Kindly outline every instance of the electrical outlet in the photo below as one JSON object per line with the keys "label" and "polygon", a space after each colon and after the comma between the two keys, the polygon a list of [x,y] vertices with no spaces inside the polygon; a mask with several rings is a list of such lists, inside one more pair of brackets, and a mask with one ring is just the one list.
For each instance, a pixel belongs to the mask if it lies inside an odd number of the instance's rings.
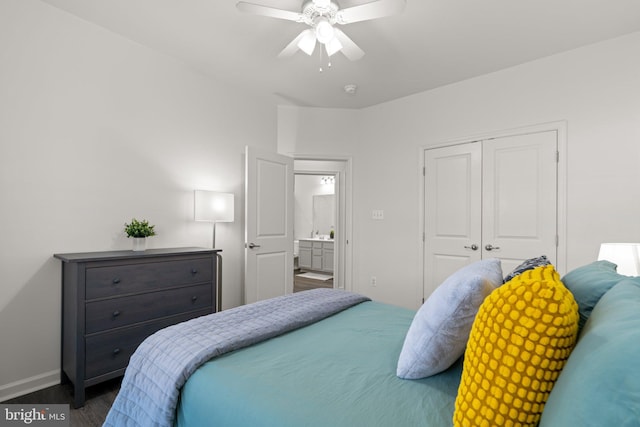
{"label": "electrical outlet", "polygon": [[375,220],[383,220],[384,218],[384,212],[385,211],[376,209],[377,210],[372,210],[372,219]]}
{"label": "electrical outlet", "polygon": [[377,285],[377,280],[376,276],[371,276],[370,282],[372,287],[376,287]]}

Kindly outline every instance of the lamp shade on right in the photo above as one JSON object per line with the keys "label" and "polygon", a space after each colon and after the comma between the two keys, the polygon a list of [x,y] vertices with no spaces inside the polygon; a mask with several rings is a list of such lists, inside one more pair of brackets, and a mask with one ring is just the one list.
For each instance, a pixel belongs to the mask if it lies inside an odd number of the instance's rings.
{"label": "lamp shade on right", "polygon": [[628,276],[640,276],[640,243],[602,243],[599,251],[598,260],[607,260],[617,265],[617,273]]}

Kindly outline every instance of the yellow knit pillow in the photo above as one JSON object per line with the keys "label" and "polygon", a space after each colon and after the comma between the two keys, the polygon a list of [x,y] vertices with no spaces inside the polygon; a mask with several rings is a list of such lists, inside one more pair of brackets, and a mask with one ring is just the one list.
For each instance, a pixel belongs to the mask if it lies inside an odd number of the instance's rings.
{"label": "yellow knit pillow", "polygon": [[464,358],[463,372],[455,404],[453,420],[454,426],[473,427],[494,426],[537,425],[547,398],[575,343],[578,329],[578,308],[573,296],[560,281],[559,276],[551,264],[524,272],[491,293],[482,304],[474,321]]}

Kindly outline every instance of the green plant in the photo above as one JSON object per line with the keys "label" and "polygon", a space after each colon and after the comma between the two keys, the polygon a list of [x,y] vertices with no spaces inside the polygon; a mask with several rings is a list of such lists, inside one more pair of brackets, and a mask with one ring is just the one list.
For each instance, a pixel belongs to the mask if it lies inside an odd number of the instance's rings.
{"label": "green plant", "polygon": [[147,220],[138,221],[137,219],[133,218],[130,224],[125,223],[125,227],[124,230],[127,235],[127,237],[142,238],[156,235],[154,228],[154,225],[150,225]]}

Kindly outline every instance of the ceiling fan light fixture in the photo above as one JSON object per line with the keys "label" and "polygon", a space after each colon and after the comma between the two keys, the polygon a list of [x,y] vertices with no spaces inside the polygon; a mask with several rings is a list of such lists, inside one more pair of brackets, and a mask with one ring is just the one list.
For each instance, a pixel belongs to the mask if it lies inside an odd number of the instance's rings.
{"label": "ceiling fan light fixture", "polygon": [[397,14],[404,10],[406,0],[367,0],[363,3],[353,6],[341,8],[335,0],[303,0],[302,7],[300,12],[241,1],[237,2],[236,6],[240,11],[304,24],[310,27],[295,38],[281,51],[278,57],[285,57],[293,55],[298,48],[311,56],[318,41],[325,45],[325,49],[330,56],[340,50],[348,60],[354,61],[361,59],[364,54],[363,50],[335,25],[342,25],[371,20]]}
{"label": "ceiling fan light fixture", "polygon": [[335,36],[335,32],[333,27],[329,21],[325,17],[320,17],[316,22],[315,28],[315,32],[317,40],[322,44],[326,44],[333,40]]}
{"label": "ceiling fan light fixture", "polygon": [[305,53],[310,56],[312,55],[315,49],[316,43],[316,36],[312,30],[308,29],[300,40],[297,45],[299,49]]}

